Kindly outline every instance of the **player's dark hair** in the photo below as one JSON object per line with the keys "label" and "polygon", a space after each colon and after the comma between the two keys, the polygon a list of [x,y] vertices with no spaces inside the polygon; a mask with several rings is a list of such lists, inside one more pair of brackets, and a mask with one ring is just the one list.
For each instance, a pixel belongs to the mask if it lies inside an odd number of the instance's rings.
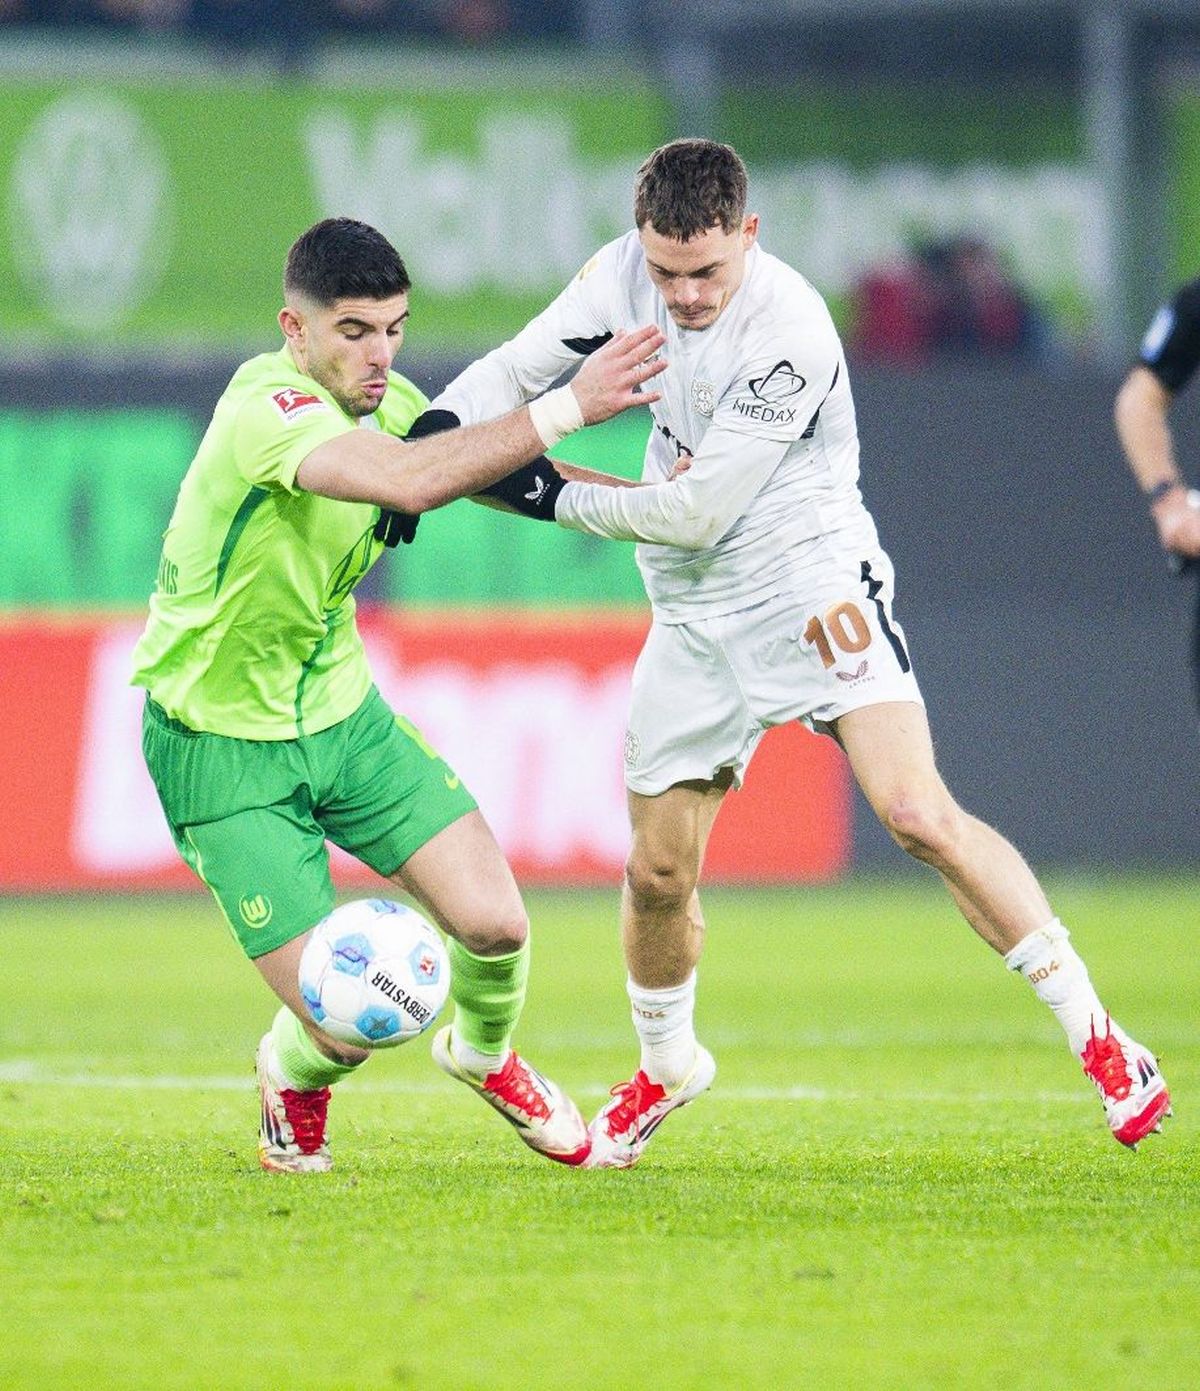
{"label": "player's dark hair", "polygon": [[741,229],[747,201],[747,173],[743,161],[732,147],[708,139],[678,139],[655,150],[642,165],[635,179],[635,224],[639,229],[649,224],[656,233],[682,241],[701,234],[717,224],[726,233]]}
{"label": "player's dark hair", "polygon": [[400,255],[385,237],[367,224],[350,218],[330,218],[317,223],[301,235],[289,249],[284,274],[284,298],[299,292],[324,307],[344,298],[387,299],[409,290],[411,282]]}

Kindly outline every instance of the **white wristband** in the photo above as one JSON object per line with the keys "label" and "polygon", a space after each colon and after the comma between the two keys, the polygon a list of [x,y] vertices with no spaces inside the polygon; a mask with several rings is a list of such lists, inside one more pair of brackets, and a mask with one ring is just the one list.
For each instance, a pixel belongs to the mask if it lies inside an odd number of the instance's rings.
{"label": "white wristband", "polygon": [[585,423],[578,400],[572,388],[568,385],[550,391],[529,403],[528,407],[532,424],[539,435],[546,449],[550,449],[570,434],[583,427]]}

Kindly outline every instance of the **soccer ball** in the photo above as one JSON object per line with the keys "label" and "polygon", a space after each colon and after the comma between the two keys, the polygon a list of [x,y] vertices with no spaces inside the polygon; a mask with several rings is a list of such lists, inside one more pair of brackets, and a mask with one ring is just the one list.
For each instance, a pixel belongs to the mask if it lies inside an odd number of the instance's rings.
{"label": "soccer ball", "polygon": [[447,1000],[450,984],[450,963],[439,933],[417,911],[388,899],[357,900],[340,906],[316,925],[302,953],[299,968],[299,990],[312,1019],[322,1030],[341,1042],[372,1049],[398,1045],[420,1035],[433,1023]]}

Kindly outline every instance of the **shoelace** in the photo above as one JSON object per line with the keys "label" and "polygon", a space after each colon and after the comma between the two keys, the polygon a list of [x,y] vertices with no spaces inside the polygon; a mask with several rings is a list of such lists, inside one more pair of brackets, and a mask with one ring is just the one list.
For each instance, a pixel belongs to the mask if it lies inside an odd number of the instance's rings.
{"label": "shoelace", "polygon": [[506,1102],[522,1111],[532,1119],[549,1120],[550,1111],[545,1099],[532,1081],[527,1066],[514,1051],[510,1053],[503,1067],[485,1079],[484,1085]]}
{"label": "shoelace", "polygon": [[666,1095],[665,1090],[658,1084],[651,1082],[643,1070],[639,1070],[629,1082],[616,1085],[610,1089],[610,1094],[620,1100],[607,1112],[606,1123],[610,1134],[621,1134],[636,1126],[639,1116],[647,1109]]}
{"label": "shoelace", "polygon": [[1093,1023],[1091,1036],[1082,1056],[1084,1071],[1098,1086],[1104,1095],[1118,1101],[1126,1099],[1131,1089],[1132,1081],[1124,1054],[1119,1041],[1112,1033],[1110,1020],[1106,1020],[1106,1035],[1102,1038],[1097,1037]]}
{"label": "shoelace", "polygon": [[280,1092],[288,1122],[292,1129],[295,1142],[302,1154],[313,1154],[323,1145],[330,1092],[329,1087],[318,1090],[301,1092],[288,1089]]}

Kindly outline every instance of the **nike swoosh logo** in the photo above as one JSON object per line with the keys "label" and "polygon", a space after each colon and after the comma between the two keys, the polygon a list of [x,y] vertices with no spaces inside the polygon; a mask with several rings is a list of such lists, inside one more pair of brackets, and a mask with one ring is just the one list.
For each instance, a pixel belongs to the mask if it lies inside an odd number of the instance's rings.
{"label": "nike swoosh logo", "polygon": [[444,773],[444,780],[448,789],[452,791],[458,789],[460,785],[460,780],[458,776],[448,773]]}

